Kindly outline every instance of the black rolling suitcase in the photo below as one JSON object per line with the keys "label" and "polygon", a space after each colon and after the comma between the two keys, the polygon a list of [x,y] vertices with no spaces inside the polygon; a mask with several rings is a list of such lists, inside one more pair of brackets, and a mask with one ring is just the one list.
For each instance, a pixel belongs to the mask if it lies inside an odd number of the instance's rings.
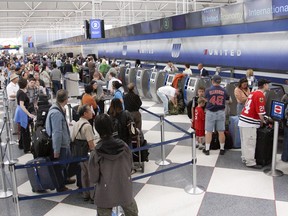
{"label": "black rolling suitcase", "polygon": [[[39,166],[35,167],[27,168],[27,172],[28,176],[32,189],[33,192],[43,192],[48,189],[53,190],[58,187],[57,179],[54,170],[53,166]],[[49,162],[51,160],[48,158],[41,157],[33,160],[28,161],[26,164],[36,164]]]}
{"label": "black rolling suitcase", "polygon": [[273,128],[265,127],[261,128],[258,128],[257,131],[257,137],[255,154],[256,164],[264,166],[270,164],[272,160],[273,142],[273,136],[274,132]]}

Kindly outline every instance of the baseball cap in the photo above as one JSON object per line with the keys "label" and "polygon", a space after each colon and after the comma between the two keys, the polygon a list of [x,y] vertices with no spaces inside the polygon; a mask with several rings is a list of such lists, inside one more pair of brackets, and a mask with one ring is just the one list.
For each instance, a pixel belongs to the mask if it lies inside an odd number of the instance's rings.
{"label": "baseball cap", "polygon": [[258,87],[260,87],[264,85],[264,84],[271,83],[271,81],[266,79],[261,79],[259,80],[258,81]]}
{"label": "baseball cap", "polygon": [[220,84],[221,82],[221,76],[217,75],[214,75],[212,78],[212,80],[216,83]]}

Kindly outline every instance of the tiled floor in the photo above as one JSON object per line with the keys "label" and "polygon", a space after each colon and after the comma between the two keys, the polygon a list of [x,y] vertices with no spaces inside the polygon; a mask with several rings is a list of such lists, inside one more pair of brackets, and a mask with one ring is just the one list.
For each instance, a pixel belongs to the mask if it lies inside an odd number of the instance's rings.
{"label": "tiled floor", "polygon": [[[197,150],[197,183],[205,188],[205,192],[199,195],[190,195],[185,192],[184,188],[192,183],[192,166],[188,165],[171,171],[138,180],[134,182],[134,193],[138,206],[140,216],[191,216],[195,215],[224,216],[259,216],[288,216],[288,164],[280,161],[280,155],[277,155],[277,168],[284,171],[285,175],[281,177],[271,177],[264,174],[262,170],[252,170],[244,166],[241,162],[240,156],[241,154],[240,150],[228,150],[224,156],[219,156],[219,150],[211,151],[209,156],[204,155],[201,151]],[[22,216],[55,216],[62,215],[77,216],[81,215],[90,216],[96,216],[95,206],[83,201],[80,194],[72,194],[27,201],[20,201],[20,210]],[[165,146],[167,158],[173,162],[168,167],[169,167],[189,161],[192,157],[191,140],[190,139],[169,144]],[[159,119],[146,112],[142,112],[144,136],[150,144],[160,142],[160,128]],[[20,196],[26,196],[33,195],[25,170],[17,170],[18,189]],[[156,166],[155,161],[160,159],[160,147],[150,149],[150,161],[145,164],[145,173],[150,173],[167,167]],[[15,215],[14,205],[11,198],[0,199],[1,216],[9,216]],[[176,116],[166,116],[167,119],[187,131],[191,131],[189,120],[186,115],[178,115]],[[185,136],[184,132],[180,131],[165,122],[165,140],[175,139]],[[13,151],[13,155],[19,159],[19,164],[24,164],[33,157],[31,154],[23,155],[22,151],[18,150],[17,146],[12,146]],[[160,105],[150,101],[143,101],[143,107],[154,113],[159,113],[164,111]],[[11,180],[6,166],[5,170],[7,177],[8,186],[11,187]],[[142,173],[137,173],[132,176],[134,177],[142,175]],[[71,188],[75,190],[76,186],[69,186]],[[74,98],[72,102],[76,102]],[[2,137],[4,140],[4,133]]]}

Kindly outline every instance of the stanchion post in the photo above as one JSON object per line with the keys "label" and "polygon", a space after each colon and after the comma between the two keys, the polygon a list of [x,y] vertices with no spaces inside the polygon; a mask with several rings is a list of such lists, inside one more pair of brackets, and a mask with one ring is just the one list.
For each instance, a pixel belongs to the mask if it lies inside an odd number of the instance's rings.
{"label": "stanchion post", "polygon": [[16,174],[15,169],[15,163],[10,163],[9,165],[9,169],[12,181],[13,193],[13,199],[15,210],[17,216],[20,216],[20,211],[19,200],[19,196],[17,186]]}
{"label": "stanchion post", "polygon": [[[1,180],[3,189],[4,190],[0,191],[0,198],[6,198],[12,196],[12,191],[8,190],[7,191],[7,187],[5,179],[5,164],[3,158],[4,160],[4,155],[2,150],[2,146],[0,146],[0,155],[1,153],[0,157],[1,171]],[[1,137],[0,139],[1,141]]]}
{"label": "stanchion post", "polygon": [[283,172],[279,170],[276,169],[276,157],[277,153],[278,139],[279,123],[278,121],[274,121],[274,130],[273,141],[273,145],[272,162],[271,169],[265,169],[264,172],[266,175],[275,177],[282,176],[283,174]]}
{"label": "stanchion post", "polygon": [[186,186],[184,190],[188,193],[194,195],[202,194],[205,191],[203,187],[201,186],[197,186],[197,173],[196,160],[197,162],[196,153],[196,142],[195,133],[193,133],[192,146],[192,180],[192,185],[190,185]]}
{"label": "stanchion post", "polygon": [[[155,162],[157,165],[162,166],[168,165],[172,162],[169,160],[165,159],[166,155],[165,154],[165,149],[163,145],[161,145],[161,159]],[[160,115],[160,122],[161,138],[161,142],[164,142],[165,141],[164,134],[164,115]]]}

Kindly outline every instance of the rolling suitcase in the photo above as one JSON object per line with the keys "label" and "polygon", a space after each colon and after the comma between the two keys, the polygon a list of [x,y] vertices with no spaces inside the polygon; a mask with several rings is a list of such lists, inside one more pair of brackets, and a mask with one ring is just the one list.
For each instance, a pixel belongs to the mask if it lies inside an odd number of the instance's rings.
{"label": "rolling suitcase", "polygon": [[229,119],[229,132],[232,138],[233,146],[235,148],[241,148],[241,146],[240,131],[238,125],[239,117],[237,116],[230,116]]}
{"label": "rolling suitcase", "polygon": [[261,128],[258,128],[257,131],[257,137],[255,155],[256,162],[258,165],[262,165],[264,166],[270,164],[272,160],[273,142],[273,128],[265,127]]}
{"label": "rolling suitcase", "polygon": [[[27,172],[28,176],[32,189],[33,192],[43,192],[48,189],[53,190],[58,187],[57,179],[54,170],[53,166],[36,166],[38,167],[33,167],[27,168]],[[36,164],[48,162],[51,160],[48,158],[41,157],[33,160],[28,161],[26,164]]]}

